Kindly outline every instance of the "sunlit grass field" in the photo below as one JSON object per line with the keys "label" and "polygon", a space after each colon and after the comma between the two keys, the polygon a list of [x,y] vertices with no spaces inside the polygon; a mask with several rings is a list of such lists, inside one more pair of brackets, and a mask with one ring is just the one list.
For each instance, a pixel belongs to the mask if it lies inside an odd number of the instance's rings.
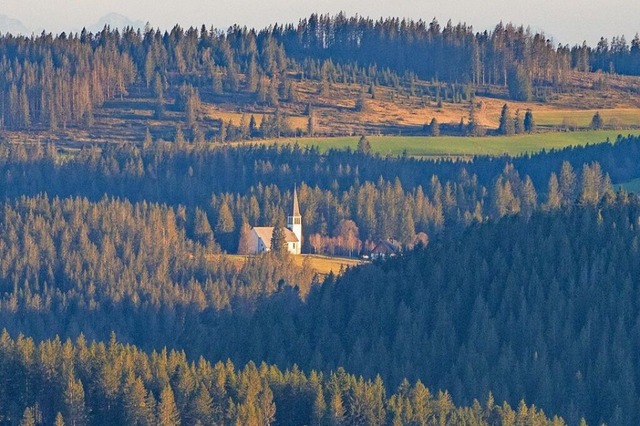
{"label": "sunlit grass field", "polygon": [[[337,274],[345,270],[349,267],[356,266],[363,262],[359,259],[355,258],[335,257],[323,255],[311,254],[304,254],[300,256],[293,256],[294,262],[299,266],[303,266],[311,268],[313,271],[320,275],[327,275],[332,272]],[[215,257],[223,256],[238,268],[241,268],[244,264],[252,256],[242,255],[215,255]]]}
{"label": "sunlit grass field", "polygon": [[[506,154],[513,156],[539,152],[543,150],[560,149],[570,146],[577,146],[604,142],[608,139],[614,142],[618,134],[625,134],[629,132],[603,130],[598,131],[555,132],[508,136],[470,137],[463,137],[443,136],[439,137],[413,136],[367,136],[373,152],[385,155],[407,155],[417,157],[469,156],[482,155],[498,156]],[[280,139],[275,142],[279,144],[292,144],[297,143],[302,146],[316,146],[322,151],[333,149],[356,149],[359,136],[349,137]],[[272,140],[263,143],[274,143]]]}

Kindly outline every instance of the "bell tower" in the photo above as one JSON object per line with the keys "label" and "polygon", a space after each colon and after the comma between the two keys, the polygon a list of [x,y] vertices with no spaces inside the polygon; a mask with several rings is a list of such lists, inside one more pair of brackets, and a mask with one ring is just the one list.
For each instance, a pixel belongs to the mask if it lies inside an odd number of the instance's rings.
{"label": "bell tower", "polygon": [[294,186],[293,207],[292,215],[288,216],[287,221],[287,228],[291,230],[295,234],[298,239],[300,246],[302,245],[302,227],[301,216],[299,208],[297,193],[297,190]]}

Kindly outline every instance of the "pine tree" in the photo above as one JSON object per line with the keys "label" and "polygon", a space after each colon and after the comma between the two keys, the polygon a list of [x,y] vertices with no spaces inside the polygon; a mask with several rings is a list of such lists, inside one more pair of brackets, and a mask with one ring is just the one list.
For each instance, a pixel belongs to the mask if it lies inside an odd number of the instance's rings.
{"label": "pine tree", "polygon": [[345,409],[343,403],[342,397],[338,389],[335,389],[331,397],[329,410],[330,412],[330,420],[332,425],[341,425],[345,417]]}
{"label": "pine tree", "polygon": [[252,246],[251,242],[252,236],[252,232],[251,228],[247,222],[243,221],[240,229],[240,233],[237,253],[243,255],[250,254],[252,251]]}
{"label": "pine tree", "polygon": [[530,217],[533,212],[537,207],[537,192],[533,183],[533,182],[529,176],[526,176],[522,190],[522,202],[521,202],[523,214],[527,217]]}
{"label": "pine tree", "polygon": [[560,191],[559,183],[556,174],[552,173],[550,177],[548,186],[547,195],[547,202],[543,205],[543,209],[549,211],[559,209],[562,203],[562,195]]}
{"label": "pine tree", "polygon": [[160,401],[157,410],[158,410],[157,423],[160,426],[179,426],[181,423],[180,416],[174,398],[174,394],[170,386],[168,385],[163,388],[160,397]]}
{"label": "pine tree", "polygon": [[268,105],[274,107],[278,107],[279,105],[278,83],[276,77],[270,79],[267,91],[266,97],[266,101]]}
{"label": "pine tree", "polygon": [[283,254],[287,252],[286,241],[283,227],[277,224],[274,228],[271,239],[271,251],[276,254],[279,255]]}
{"label": "pine tree", "polygon": [[249,64],[247,72],[247,90],[250,92],[256,92],[257,90],[259,79],[260,81],[257,66],[254,54],[253,56],[252,54]]}
{"label": "pine tree", "polygon": [[431,121],[429,125],[429,135],[435,137],[440,136],[440,126],[436,118],[434,116]]}
{"label": "pine tree", "polygon": [[227,92],[234,93],[238,92],[239,86],[239,82],[237,73],[234,64],[231,62],[226,65],[224,76],[225,76],[224,87]]}
{"label": "pine tree", "polygon": [[561,167],[559,186],[561,195],[561,199],[564,206],[571,205],[576,201],[577,193],[577,178],[575,173],[570,163],[566,161],[564,161]]}
{"label": "pine tree", "polygon": [[191,419],[194,423],[197,421],[204,425],[213,424],[213,399],[204,384],[201,384],[198,390],[197,394],[192,403],[191,413],[192,413]]}
{"label": "pine tree", "polygon": [[33,412],[33,408],[29,407],[27,407],[24,411],[22,418],[20,422],[20,426],[35,426],[36,422],[35,417]]}
{"label": "pine tree", "polygon": [[216,224],[215,231],[221,233],[230,233],[234,231],[235,227],[235,223],[230,207],[225,199],[220,206],[218,214],[218,220]]}
{"label": "pine tree", "polygon": [[65,424],[63,416],[59,411],[56,415],[55,419],[54,426],[65,426]]}
{"label": "pine tree", "polygon": [[359,140],[357,146],[356,151],[359,153],[366,154],[370,154],[371,152],[371,145],[369,141],[366,137],[366,136],[362,135]]}
{"label": "pine tree", "polygon": [[132,425],[143,425],[149,417],[148,408],[146,404],[146,391],[140,378],[136,378],[133,373],[128,376],[125,386],[124,393],[124,414],[127,424]]}
{"label": "pine tree", "polygon": [[524,119],[524,128],[525,132],[530,133],[532,133],[536,131],[536,126],[532,112],[530,109],[527,109]]}
{"label": "pine tree", "polygon": [[148,149],[152,145],[153,141],[149,128],[148,127],[146,128],[145,137],[142,145],[143,149]]}
{"label": "pine tree", "polygon": [[249,126],[249,136],[252,138],[257,137],[259,134],[259,130],[254,116],[253,113],[250,117]]}
{"label": "pine tree", "polygon": [[366,98],[366,94],[363,89],[363,91],[361,91],[355,103],[354,110],[357,112],[366,112],[369,110],[369,106],[368,101]]}
{"label": "pine tree", "polygon": [[177,126],[176,128],[174,142],[176,147],[180,149],[184,148],[186,144],[186,140],[181,126]]}
{"label": "pine tree", "polygon": [[519,134],[523,133],[524,129],[524,124],[522,118],[520,114],[520,109],[516,109],[516,111],[514,119],[514,132],[515,134]]}
{"label": "pine tree", "polygon": [[503,135],[512,135],[515,133],[514,122],[507,104],[504,104],[502,108],[499,125],[498,132]]}
{"label": "pine tree", "polygon": [[511,99],[526,102],[530,101],[532,97],[532,85],[531,78],[526,68],[522,65],[516,65],[510,69],[507,82],[508,84],[509,94]]}
{"label": "pine tree", "polygon": [[68,380],[63,396],[66,414],[65,416],[68,426],[81,426],[86,424],[87,420],[85,405],[85,398],[84,389],[81,381],[75,379],[72,375]]}
{"label": "pine tree", "polygon": [[592,129],[597,130],[603,128],[604,124],[602,117],[599,112],[596,112],[593,116],[591,121],[591,125],[590,125]]}
{"label": "pine tree", "polygon": [[317,384],[314,391],[316,395],[314,400],[312,416],[312,426],[320,426],[324,424],[325,415],[327,407],[325,400],[323,389],[321,384]]}

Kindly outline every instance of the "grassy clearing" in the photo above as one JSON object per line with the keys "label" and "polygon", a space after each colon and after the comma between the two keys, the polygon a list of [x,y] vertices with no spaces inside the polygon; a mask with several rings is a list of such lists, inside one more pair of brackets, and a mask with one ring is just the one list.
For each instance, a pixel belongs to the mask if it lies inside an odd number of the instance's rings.
{"label": "grassy clearing", "polygon": [[[398,136],[368,137],[373,151],[385,155],[401,155],[404,151],[408,155],[418,157],[437,156],[508,155],[514,156],[538,152],[542,150],[560,149],[570,146],[577,146],[604,142],[608,139],[615,140],[620,131],[581,131],[577,132],[555,132],[526,135],[481,137],[477,138],[444,136],[440,137],[404,137]],[[292,144],[296,142],[303,146],[318,146],[323,152],[332,149],[356,149],[359,137],[337,137],[329,138],[280,139],[275,143],[284,144]],[[265,143],[273,143],[273,140]]]}
{"label": "grassy clearing", "polygon": [[537,124],[541,126],[561,126],[565,124],[575,125],[579,127],[589,127],[593,116],[596,112],[600,112],[605,124],[612,124],[625,127],[636,126],[640,125],[640,109],[634,108],[615,108],[617,109],[589,110],[553,110],[553,109],[538,111],[534,111],[534,117]]}
{"label": "grassy clearing", "polygon": [[[260,127],[263,116],[268,117],[274,114],[270,113],[250,113],[252,112],[245,113],[228,111],[217,108],[210,105],[205,105],[202,109],[204,117],[208,119],[220,119],[225,123],[230,121],[235,125],[239,125],[244,115],[245,125],[248,125],[251,115],[253,115],[256,121],[256,125]],[[287,118],[287,122],[292,129],[306,129],[308,118],[303,116],[289,115]]]}
{"label": "grassy clearing", "polygon": [[[294,262],[299,266],[304,266],[309,267],[314,271],[320,275],[327,275],[331,272],[337,274],[349,267],[358,265],[362,263],[359,259],[351,258],[333,257],[320,255],[304,254],[300,256],[294,256]],[[244,264],[252,256],[240,255],[215,255],[215,257],[219,256],[223,256],[233,264],[236,268],[241,268]]]}
{"label": "grassy clearing", "polygon": [[308,254],[294,257],[296,264],[303,266],[304,262],[308,262],[309,267],[317,273],[321,275],[327,275],[331,272],[337,274],[349,267],[358,265],[362,263],[359,259],[350,258],[334,257],[319,255],[312,255]]}

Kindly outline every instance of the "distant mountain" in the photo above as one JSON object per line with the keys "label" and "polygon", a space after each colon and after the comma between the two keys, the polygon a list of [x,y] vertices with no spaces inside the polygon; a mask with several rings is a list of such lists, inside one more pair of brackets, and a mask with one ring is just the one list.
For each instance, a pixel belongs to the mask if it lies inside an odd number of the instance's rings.
{"label": "distant mountain", "polygon": [[17,34],[25,35],[29,35],[30,31],[25,27],[23,23],[16,19],[14,19],[5,15],[0,15],[0,34],[4,34],[9,33],[16,35]]}
{"label": "distant mountain", "polygon": [[145,22],[138,20],[133,20],[126,16],[116,13],[110,13],[100,18],[96,23],[86,28],[90,31],[95,33],[100,31],[107,25],[112,29],[121,29],[127,27],[132,27],[135,29],[139,28],[143,29],[145,26]]}

